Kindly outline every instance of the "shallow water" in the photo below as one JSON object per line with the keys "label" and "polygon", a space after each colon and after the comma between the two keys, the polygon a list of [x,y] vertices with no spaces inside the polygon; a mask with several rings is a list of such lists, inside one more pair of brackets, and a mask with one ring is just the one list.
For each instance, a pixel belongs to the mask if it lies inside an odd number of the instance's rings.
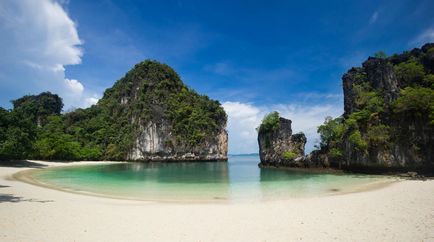
{"label": "shallow water", "polygon": [[319,196],[342,192],[349,192],[375,182],[385,179],[381,177],[358,175],[343,175],[284,170],[257,167],[259,156],[230,156],[228,162],[174,163],[125,163],[75,166],[44,169],[37,170],[31,173],[31,177],[38,182],[47,185],[70,191],[90,193],[122,198],[168,201],[209,201],[213,200],[234,201],[256,201],[274,199],[282,199],[294,197]]}

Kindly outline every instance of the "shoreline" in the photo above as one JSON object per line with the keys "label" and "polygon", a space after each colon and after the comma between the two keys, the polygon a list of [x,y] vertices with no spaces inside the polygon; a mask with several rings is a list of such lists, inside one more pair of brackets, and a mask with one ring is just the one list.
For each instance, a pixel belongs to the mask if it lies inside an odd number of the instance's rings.
{"label": "shoreline", "polygon": [[[374,167],[367,167],[364,169],[359,168],[357,169],[353,169],[346,167],[340,168],[342,169],[331,167],[299,167],[280,165],[275,165],[267,163],[260,163],[257,165],[261,168],[272,169],[277,169],[293,171],[299,171],[315,173],[324,174],[335,174],[339,175],[343,174],[352,175],[368,175],[387,176],[401,178],[417,179],[421,180],[434,179],[434,175],[432,171],[434,167],[429,166],[423,167],[417,167],[418,169],[414,167],[409,167],[408,171],[405,167],[383,167],[382,166],[383,170],[379,170]],[[428,169],[426,168],[430,168],[430,172],[424,172],[423,169]]]}
{"label": "shoreline", "polygon": [[[27,167],[0,167],[0,211],[2,215],[0,235],[0,241],[184,241],[348,241],[353,241],[355,237],[362,241],[430,241],[434,239],[434,180],[402,180],[378,189],[338,195],[261,202],[241,203],[171,203],[116,199],[64,192],[33,185],[19,181],[6,179],[17,172],[31,169]],[[58,166],[71,164],[40,162],[36,164]]]}
{"label": "shoreline", "polygon": [[[258,200],[250,201],[246,199],[234,201],[229,198],[213,198],[205,199],[207,198],[175,199],[177,198],[169,199],[160,199],[132,197],[117,195],[113,195],[88,191],[82,190],[76,190],[58,186],[49,183],[45,183],[32,177],[32,173],[36,171],[34,168],[17,172],[11,175],[9,178],[32,185],[63,192],[113,199],[139,201],[149,202],[174,203],[199,204],[202,203],[219,203],[223,204],[230,203],[238,203],[253,202],[257,203],[279,201],[283,201],[291,199],[297,199],[314,197],[335,196],[361,192],[364,192],[383,188],[400,181],[399,177],[381,176],[381,180],[379,180],[353,185],[349,189],[334,191],[332,190],[326,193],[322,194],[306,196],[291,196],[275,198],[265,198]],[[80,161],[82,162],[76,162],[72,164],[65,163],[65,165],[57,165],[45,167],[40,169],[54,169],[71,166],[102,165],[107,165],[111,164],[124,163],[124,162],[103,161],[93,162]],[[346,175],[344,172],[331,172],[329,174]],[[42,162],[40,161],[32,161],[35,162]],[[288,169],[292,170],[294,169],[290,168]]]}

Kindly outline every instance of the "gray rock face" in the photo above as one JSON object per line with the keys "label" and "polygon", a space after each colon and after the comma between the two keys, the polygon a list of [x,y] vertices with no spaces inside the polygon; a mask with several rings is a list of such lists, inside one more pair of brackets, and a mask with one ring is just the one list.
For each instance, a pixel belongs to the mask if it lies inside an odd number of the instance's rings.
{"label": "gray rock face", "polygon": [[376,89],[383,90],[384,94],[384,100],[386,104],[390,104],[393,100],[397,98],[399,93],[398,81],[392,67],[387,60],[379,58],[373,58],[371,57],[363,63],[363,68],[352,68],[345,74],[343,76],[344,108],[344,117],[358,110],[356,103],[356,94],[353,88],[354,84],[363,84],[361,83],[366,82],[372,87]]}
{"label": "gray rock face", "polygon": [[116,124],[122,123],[122,127],[116,126],[120,129],[127,127],[117,140],[123,141],[117,144],[125,153],[125,159],[123,153],[121,159],[144,161],[194,161],[227,160],[228,135],[226,131],[227,115],[219,102],[197,93],[185,85],[175,71],[168,66],[155,61],[146,60],[137,64],[121,79],[116,82],[114,86],[106,91],[104,97],[98,102],[110,115]]}
{"label": "gray rock face", "polygon": [[303,133],[292,134],[291,120],[283,118],[279,118],[279,126],[277,129],[269,131],[259,130],[258,137],[260,159],[261,161],[260,166],[279,166],[300,167],[304,167],[304,153],[306,138]]}
{"label": "gray rock face", "polygon": [[159,123],[149,122],[145,125],[140,125],[139,130],[139,135],[131,151],[128,155],[129,160],[167,161],[183,161],[206,160],[227,160],[228,135],[225,126],[221,127],[220,132],[215,136],[206,138],[206,141],[199,145],[192,147],[178,142],[171,132],[171,125],[165,120]]}
{"label": "gray rock face", "polygon": [[[355,112],[360,111],[361,107],[357,106],[354,85],[366,84],[375,90],[379,90],[384,99],[385,109],[379,119],[381,123],[390,127],[391,133],[391,137],[388,146],[384,147],[374,146],[370,146],[366,152],[358,151],[351,143],[348,136],[345,136],[342,145],[344,153],[344,165],[348,167],[352,166],[363,167],[373,166],[376,167],[395,167],[418,166],[428,164],[432,162],[433,156],[432,152],[433,148],[433,131],[431,126],[416,119],[410,120],[403,117],[395,116],[391,110],[392,102],[399,96],[400,88],[405,88],[408,84],[400,81],[395,75],[393,67],[389,62],[402,61],[408,57],[400,55],[391,59],[371,58],[364,62],[362,68],[353,68],[346,73],[343,77],[344,105],[345,112],[343,117],[347,117]],[[363,127],[360,129],[362,137],[367,137],[367,132]],[[324,156],[314,156],[319,160],[324,161]],[[427,54],[425,57],[428,63],[430,56]],[[411,52],[421,51],[420,49],[416,49]],[[373,125],[369,121],[367,125]]]}

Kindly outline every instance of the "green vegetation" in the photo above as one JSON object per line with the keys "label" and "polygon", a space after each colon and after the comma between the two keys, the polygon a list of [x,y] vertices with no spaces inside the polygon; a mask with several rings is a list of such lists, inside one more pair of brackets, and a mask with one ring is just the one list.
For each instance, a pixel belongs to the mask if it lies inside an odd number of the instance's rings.
{"label": "green vegetation", "polygon": [[280,116],[278,112],[274,111],[266,115],[263,119],[260,125],[257,129],[258,132],[264,134],[265,140],[265,147],[269,148],[272,144],[271,143],[271,138],[273,131],[277,130],[279,128],[280,122]]}
{"label": "green vegetation", "polygon": [[35,139],[36,133],[36,125],[32,122],[28,116],[24,115],[21,110],[14,111],[10,111],[0,108],[0,159],[21,159],[27,157],[32,153],[33,149],[32,145]]}
{"label": "green vegetation", "polygon": [[408,119],[427,120],[429,119],[429,122],[434,123],[434,89],[430,88],[420,87],[408,87],[401,90],[400,95],[394,103],[393,106],[393,111],[400,116],[404,117]]}
{"label": "green vegetation", "polygon": [[343,151],[341,149],[337,148],[331,148],[328,153],[331,158],[337,160],[339,160],[343,158]]}
{"label": "green vegetation", "polygon": [[418,85],[422,84],[425,74],[424,68],[422,64],[418,62],[414,59],[411,60],[403,63],[397,64],[394,68],[394,70],[397,76],[405,86],[412,85]]}
{"label": "green vegetation", "polygon": [[423,85],[432,89],[434,89],[434,74],[429,74],[425,76],[423,80],[425,85]]}
{"label": "green vegetation", "polygon": [[297,156],[297,154],[291,151],[285,151],[284,153],[283,151],[282,157],[285,161],[289,161],[294,160]]}
{"label": "green vegetation", "polygon": [[333,119],[329,115],[328,118],[327,116],[323,125],[319,126],[317,131],[320,135],[320,147],[323,148],[330,149],[337,148],[341,141],[345,128],[343,124],[343,118],[339,118]]}
{"label": "green vegetation", "polygon": [[356,104],[360,109],[352,113],[346,118],[341,117],[334,119],[330,117],[326,117],[324,124],[318,127],[318,132],[320,135],[320,148],[328,153],[331,158],[340,160],[343,156],[343,141],[346,137],[355,150],[365,153],[367,152],[370,146],[385,146],[390,137],[389,134],[389,127],[386,125],[381,123],[381,116],[385,109],[384,101],[379,91],[375,91],[361,85],[354,85],[353,88],[357,97],[355,97]]}
{"label": "green vegetation", "polygon": [[196,145],[202,142],[204,138],[218,131],[221,125],[221,121],[227,119],[226,114],[218,101],[211,100],[206,96],[201,96],[192,90],[185,87],[179,92],[171,94],[168,101],[168,110],[167,112],[174,125],[173,129],[176,135],[177,140],[181,142],[185,141],[192,146]]}
{"label": "green vegetation", "polygon": [[366,151],[368,146],[367,142],[363,139],[359,130],[356,130],[350,134],[349,137],[349,141],[354,145],[355,149],[359,150],[360,151]]}
{"label": "green vegetation", "polygon": [[386,65],[392,66],[393,71],[398,81],[399,93],[391,99],[391,94],[380,88],[374,88],[372,81],[367,79],[365,67],[354,68],[352,74],[355,81],[352,87],[353,110],[345,116],[334,119],[327,117],[323,125],[317,128],[320,135],[320,150],[331,158],[339,161],[344,159],[344,150],[349,149],[346,145],[350,144],[351,149],[363,155],[375,156],[379,150],[386,151],[390,150],[398,143],[410,144],[416,152],[423,152],[424,144],[420,142],[420,137],[434,128],[434,70],[432,65],[434,58],[434,47],[427,51],[423,52],[414,51],[388,57],[382,52],[375,53],[375,57],[387,60]]}
{"label": "green vegetation", "polygon": [[116,82],[113,87],[106,90],[103,97],[98,104],[86,109],[78,109],[65,114],[60,114],[63,106],[61,98],[56,95],[46,92],[36,96],[25,96],[14,101],[12,110],[0,109],[0,159],[17,159],[32,158],[52,160],[125,160],[135,141],[140,130],[149,123],[168,125],[177,141],[167,140],[165,144],[170,148],[177,146],[191,148],[204,143],[207,137],[214,137],[226,123],[227,117],[219,102],[198,94],[184,85],[175,71],[167,65],[148,60],[138,64],[121,79]]}
{"label": "green vegetation", "polygon": [[263,118],[262,122],[259,127],[259,132],[263,132],[267,133],[275,130],[278,129],[280,123],[279,119],[280,119],[279,113],[275,111],[268,114]]}
{"label": "green vegetation", "polygon": [[375,53],[374,56],[374,57],[379,58],[383,58],[383,59],[387,58],[387,54],[383,51],[379,51]]}
{"label": "green vegetation", "polygon": [[23,97],[16,100],[12,101],[14,110],[20,112],[39,126],[44,125],[48,116],[55,114],[60,114],[63,107],[63,103],[61,98],[57,95],[49,92],[44,92],[38,95],[27,95]]}

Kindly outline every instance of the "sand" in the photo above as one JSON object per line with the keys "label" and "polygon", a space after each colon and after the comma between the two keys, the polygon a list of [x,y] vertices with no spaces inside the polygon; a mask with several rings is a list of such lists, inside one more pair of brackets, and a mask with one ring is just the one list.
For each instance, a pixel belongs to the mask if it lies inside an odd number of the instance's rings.
{"label": "sand", "polygon": [[[28,167],[0,167],[0,241],[434,241],[434,180],[424,181],[404,180],[373,190],[339,195],[260,202],[226,203],[168,203],[124,200],[69,193],[33,185],[11,179],[14,173],[28,169]],[[34,163],[51,166],[84,164],[82,163],[50,163],[38,161]]]}

